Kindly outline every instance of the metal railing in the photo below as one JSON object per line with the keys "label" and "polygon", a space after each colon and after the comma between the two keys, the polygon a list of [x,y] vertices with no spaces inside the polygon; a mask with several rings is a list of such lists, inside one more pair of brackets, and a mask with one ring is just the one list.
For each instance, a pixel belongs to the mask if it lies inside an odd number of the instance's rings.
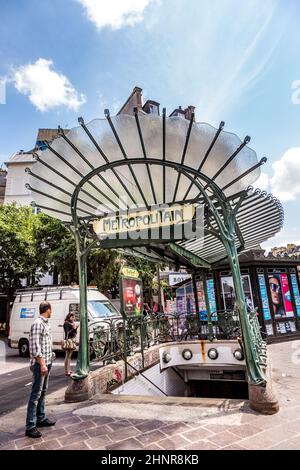
{"label": "metal railing", "polygon": [[114,362],[120,359],[127,361],[127,357],[139,352],[142,356],[142,364],[144,367],[144,351],[154,345],[167,342],[181,342],[195,340],[232,339],[239,338],[241,334],[238,317],[235,312],[220,312],[213,315],[210,322],[205,319],[201,319],[199,315],[190,313],[182,314],[174,314],[170,315],[164,314],[130,317],[126,319],[120,319],[104,320],[99,324],[91,325],[89,329],[90,345],[90,352],[91,358],[104,363]]}

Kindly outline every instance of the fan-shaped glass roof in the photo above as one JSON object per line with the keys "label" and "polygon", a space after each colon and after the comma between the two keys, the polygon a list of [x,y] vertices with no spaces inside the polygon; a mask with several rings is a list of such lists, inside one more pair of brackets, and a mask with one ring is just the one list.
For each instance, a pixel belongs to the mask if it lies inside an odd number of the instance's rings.
{"label": "fan-shaped glass roof", "polygon": [[[106,119],[97,119],[86,125],[80,118],[80,126],[64,133],[36,155],[36,163],[30,171],[29,189],[33,190],[35,202],[44,212],[67,223],[72,223],[72,206],[76,205],[77,217],[90,221],[106,214],[112,214],[118,211],[180,202],[206,205],[200,186],[217,209],[220,198],[230,203],[232,207],[239,204],[239,208],[236,214],[237,229],[236,243],[239,249],[247,249],[266,240],[282,228],[283,212],[279,201],[259,191],[249,190],[240,204],[239,199],[242,192],[257,180],[260,175],[260,167],[267,159],[258,160],[256,154],[247,144],[251,138],[246,137],[243,142],[234,134],[224,131],[222,122],[217,129],[206,123],[198,123],[178,117],[155,116],[136,112],[134,116],[122,114],[111,118],[107,112]],[[205,242],[195,239],[187,240],[166,246],[152,246],[150,241],[148,249],[136,247],[131,248],[136,254],[145,255],[157,259],[162,256],[184,260],[188,253],[205,261],[210,264],[223,258],[226,254],[221,241],[208,232],[208,223],[213,228],[214,222],[206,220]],[[75,190],[78,197],[77,203],[73,195]]]}

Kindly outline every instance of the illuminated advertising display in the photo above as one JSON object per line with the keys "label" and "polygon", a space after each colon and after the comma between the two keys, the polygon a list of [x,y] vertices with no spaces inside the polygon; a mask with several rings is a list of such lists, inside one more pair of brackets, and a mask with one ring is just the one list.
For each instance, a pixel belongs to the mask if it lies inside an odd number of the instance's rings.
{"label": "illuminated advertising display", "polygon": [[[271,314],[270,310],[269,303],[266,286],[264,274],[259,274],[258,276],[258,280],[262,305],[262,311],[264,319],[264,320],[268,321],[271,320]],[[273,328],[269,328],[269,334],[273,334]],[[267,329],[267,333],[268,335],[268,331]]]}
{"label": "illuminated advertising display", "polygon": [[[268,276],[270,293],[271,295],[272,305],[275,319],[278,319],[288,317],[294,317],[294,314],[291,299],[291,294],[289,288],[288,278],[287,274],[273,274]],[[282,333],[284,332],[280,331]]]}
{"label": "illuminated advertising display", "polygon": [[300,297],[296,274],[291,274],[290,276],[295,302],[297,314],[298,317],[300,317]]}
{"label": "illuminated advertising display", "polygon": [[120,281],[120,285],[121,301],[122,309],[126,316],[132,316],[141,315],[143,306],[142,291],[142,283],[141,279],[135,278],[129,278],[121,275]]}

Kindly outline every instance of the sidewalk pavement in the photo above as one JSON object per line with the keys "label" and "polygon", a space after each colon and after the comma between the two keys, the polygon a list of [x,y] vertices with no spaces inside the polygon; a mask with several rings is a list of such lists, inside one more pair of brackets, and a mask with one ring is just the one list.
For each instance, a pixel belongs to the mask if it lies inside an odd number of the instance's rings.
{"label": "sidewalk pavement", "polygon": [[0,450],[10,449],[37,450],[130,450],[136,449],[157,450],[202,450],[206,449],[217,450],[274,449],[300,449],[300,340],[267,346],[273,366],[273,386],[281,404],[279,413],[269,416],[261,415],[251,410],[247,401],[239,400],[228,400],[179,398],[131,397],[111,395],[102,395],[87,402],[76,404],[67,404],[63,402],[64,389],[49,395],[47,404],[48,416],[57,420],[55,427],[42,430],[44,438],[34,440],[24,436],[25,407],[20,408],[14,412],[2,417],[0,425]]}

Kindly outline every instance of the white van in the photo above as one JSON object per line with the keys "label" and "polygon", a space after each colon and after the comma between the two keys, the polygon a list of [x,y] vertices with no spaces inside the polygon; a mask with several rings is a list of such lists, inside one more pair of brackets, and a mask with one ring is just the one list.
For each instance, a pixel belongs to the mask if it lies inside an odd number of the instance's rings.
{"label": "white van", "polygon": [[[29,353],[29,334],[31,326],[35,318],[39,317],[39,306],[42,301],[49,301],[52,307],[51,326],[53,341],[53,349],[58,351],[61,347],[61,342],[64,337],[64,333],[63,326],[65,318],[69,312],[75,313],[75,320],[79,322],[79,287],[56,287],[37,289],[26,289],[18,291],[13,305],[10,322],[8,343],[11,348],[19,349],[20,356],[24,357],[28,357]],[[110,321],[120,322],[122,318],[120,313],[105,295],[101,294],[96,288],[88,288],[87,294],[88,302],[88,317],[90,336],[92,340],[92,329],[102,326],[108,330]],[[79,329],[76,340],[79,341]]]}

